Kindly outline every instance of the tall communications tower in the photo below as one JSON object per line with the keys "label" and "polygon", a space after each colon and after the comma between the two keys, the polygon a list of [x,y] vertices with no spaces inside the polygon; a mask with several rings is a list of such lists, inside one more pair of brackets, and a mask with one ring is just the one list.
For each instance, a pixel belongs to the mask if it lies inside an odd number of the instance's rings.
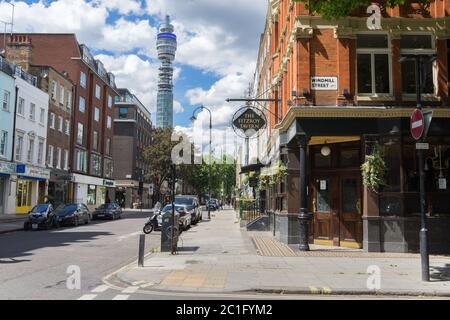
{"label": "tall communications tower", "polygon": [[159,77],[157,101],[157,115],[156,124],[157,128],[173,128],[173,68],[172,64],[175,58],[175,54],[177,49],[177,38],[174,32],[174,27],[170,23],[170,17],[166,15],[166,20],[160,27],[157,39],[157,44],[158,58],[162,64],[159,70]]}

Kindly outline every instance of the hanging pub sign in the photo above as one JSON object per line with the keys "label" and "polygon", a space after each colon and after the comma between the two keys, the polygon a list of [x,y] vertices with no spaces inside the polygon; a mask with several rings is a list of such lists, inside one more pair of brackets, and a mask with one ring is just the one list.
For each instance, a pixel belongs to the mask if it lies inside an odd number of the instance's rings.
{"label": "hanging pub sign", "polygon": [[267,122],[264,114],[259,109],[251,107],[244,107],[239,110],[234,114],[232,122],[233,128],[237,134],[245,138],[249,138],[255,136],[259,132],[266,127]]}

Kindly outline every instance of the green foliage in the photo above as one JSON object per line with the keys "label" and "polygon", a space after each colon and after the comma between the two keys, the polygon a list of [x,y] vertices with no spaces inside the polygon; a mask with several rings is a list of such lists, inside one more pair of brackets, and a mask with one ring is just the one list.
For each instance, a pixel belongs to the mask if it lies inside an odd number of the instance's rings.
{"label": "green foliage", "polygon": [[268,186],[271,187],[282,182],[283,180],[287,175],[287,167],[280,161],[277,162],[277,163],[269,172],[263,173],[259,176],[259,182],[258,189],[261,191],[265,190]]}
{"label": "green foliage", "polygon": [[371,190],[376,193],[378,193],[380,187],[386,184],[384,179],[387,171],[387,167],[385,162],[383,158],[383,154],[380,145],[376,144],[374,147],[372,154],[366,156],[366,161],[361,167],[363,182],[364,185]]}
{"label": "green foliage", "polygon": [[[369,0],[342,0],[338,1],[334,0],[291,0],[294,2],[301,2],[306,3],[307,8],[312,12],[316,14],[319,14],[326,19],[336,19],[341,18],[347,16],[354,10],[361,6],[365,6],[367,7],[372,4],[373,1]],[[407,0],[385,0],[386,6],[395,7],[395,6],[404,4]],[[425,0],[422,2],[430,2],[430,0]]]}
{"label": "green foliage", "polygon": [[[177,165],[177,178],[190,185],[200,194],[204,194],[208,193],[209,181],[209,164],[211,161],[211,189],[214,197],[219,198],[223,189],[225,197],[233,193],[236,182],[236,164],[226,156],[221,160],[212,158],[204,157],[202,164],[198,165],[194,164],[194,159],[195,149],[192,143],[191,148],[192,159],[190,164]],[[170,179],[171,175],[172,154],[172,150],[180,141],[171,141],[173,129],[156,129],[153,134],[153,145],[144,151],[144,157],[149,163],[151,169],[147,176],[155,185],[156,190],[158,193],[163,182]],[[181,135],[183,140],[188,139],[186,135]]]}
{"label": "green foliage", "polygon": [[[234,191],[236,184],[236,164],[225,156],[221,162],[220,159],[211,158],[211,190],[213,197],[220,198],[222,189],[225,197],[230,196]],[[202,164],[189,166],[189,173],[184,179],[199,193],[207,194],[209,190],[209,173],[210,169],[209,164],[209,157],[204,157],[204,160]]]}

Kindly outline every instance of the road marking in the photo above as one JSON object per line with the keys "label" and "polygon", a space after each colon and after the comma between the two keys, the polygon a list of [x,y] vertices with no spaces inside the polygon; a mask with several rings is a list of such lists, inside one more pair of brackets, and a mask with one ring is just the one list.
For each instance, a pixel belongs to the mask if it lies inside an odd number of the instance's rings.
{"label": "road marking", "polygon": [[122,293],[126,293],[131,294],[135,293],[139,288],[140,287],[135,286],[131,286],[122,291]]}
{"label": "road marking", "polygon": [[77,300],[92,300],[96,298],[98,296],[95,294],[87,294],[82,296]]}
{"label": "road marking", "polygon": [[130,296],[128,295],[117,295],[111,300],[127,300]]}
{"label": "road marking", "polygon": [[125,235],[121,236],[117,238],[119,242],[132,237],[139,235],[143,232],[139,231],[137,232],[132,233]]}
{"label": "road marking", "polygon": [[97,287],[90,291],[93,293],[102,293],[109,289],[110,288],[106,285],[101,285]]}

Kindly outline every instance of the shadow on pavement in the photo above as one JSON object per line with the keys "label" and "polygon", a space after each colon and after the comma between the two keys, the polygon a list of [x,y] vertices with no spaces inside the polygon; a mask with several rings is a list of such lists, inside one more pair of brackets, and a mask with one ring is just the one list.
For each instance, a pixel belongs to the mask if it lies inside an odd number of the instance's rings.
{"label": "shadow on pavement", "polygon": [[431,266],[430,269],[430,278],[435,281],[450,281],[450,264],[445,264],[445,265],[441,267]]}
{"label": "shadow on pavement", "polygon": [[108,232],[61,232],[31,231],[29,232],[13,233],[0,239],[0,264],[10,264],[31,261],[19,258],[29,257],[33,255],[33,251],[42,248],[62,247],[69,246],[75,243],[83,243],[88,242],[97,237],[102,236],[113,235]]}

